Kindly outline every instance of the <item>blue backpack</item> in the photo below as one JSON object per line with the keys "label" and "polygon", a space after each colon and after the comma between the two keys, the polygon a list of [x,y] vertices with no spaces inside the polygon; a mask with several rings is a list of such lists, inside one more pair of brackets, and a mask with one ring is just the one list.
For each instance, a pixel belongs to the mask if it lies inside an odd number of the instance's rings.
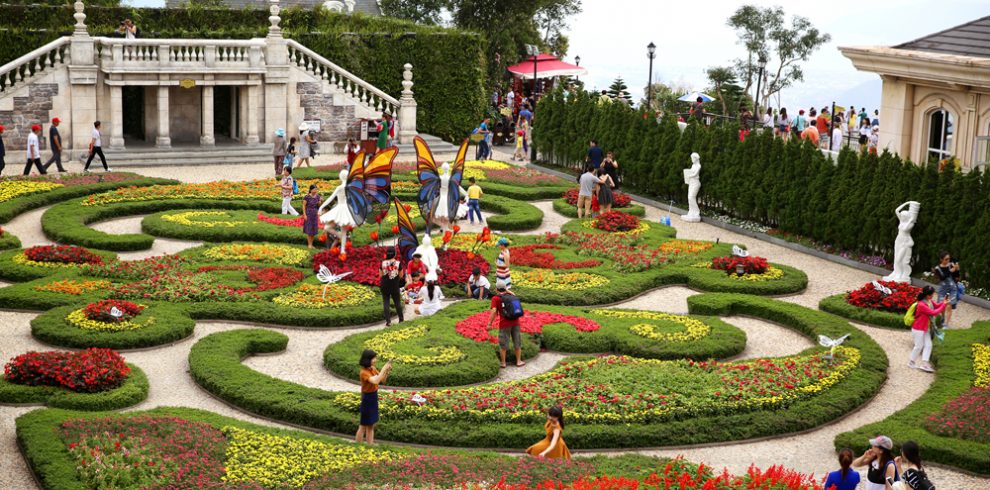
{"label": "blue backpack", "polygon": [[295,178],[292,178],[292,191],[294,195],[299,193],[299,189],[297,181]]}
{"label": "blue backpack", "polygon": [[511,320],[519,319],[525,314],[518,297],[510,293],[505,293],[500,295],[501,301],[501,313],[504,318]]}

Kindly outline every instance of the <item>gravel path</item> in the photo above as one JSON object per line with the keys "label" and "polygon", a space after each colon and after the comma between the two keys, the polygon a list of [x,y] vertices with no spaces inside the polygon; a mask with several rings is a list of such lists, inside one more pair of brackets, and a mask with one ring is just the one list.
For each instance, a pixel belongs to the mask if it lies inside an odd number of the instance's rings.
{"label": "gravel path", "polygon": [[43,234],[41,227],[41,216],[52,206],[45,206],[19,215],[3,226],[4,230],[13,234],[21,240],[23,248],[40,245],[46,245],[54,243]]}

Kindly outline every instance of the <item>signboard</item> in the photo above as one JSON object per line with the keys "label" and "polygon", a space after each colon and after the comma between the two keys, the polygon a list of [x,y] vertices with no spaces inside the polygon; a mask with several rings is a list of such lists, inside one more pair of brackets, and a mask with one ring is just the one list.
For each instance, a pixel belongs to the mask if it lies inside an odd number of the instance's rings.
{"label": "signboard", "polygon": [[317,133],[321,132],[321,120],[317,119],[318,120],[304,120],[303,123],[307,126],[310,131]]}
{"label": "signboard", "polygon": [[179,81],[179,85],[181,88],[188,89],[192,88],[196,86],[196,81],[192,79],[183,79]]}

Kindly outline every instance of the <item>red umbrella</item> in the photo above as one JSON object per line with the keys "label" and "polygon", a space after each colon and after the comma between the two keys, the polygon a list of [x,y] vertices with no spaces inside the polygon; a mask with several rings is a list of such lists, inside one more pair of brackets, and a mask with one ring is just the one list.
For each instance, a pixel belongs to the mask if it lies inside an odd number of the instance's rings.
{"label": "red umbrella", "polygon": [[[564,62],[553,56],[548,54],[538,54],[535,59],[536,71],[536,78],[549,78],[561,76],[576,76],[587,75],[588,71],[584,68]],[[508,71],[524,79],[532,79],[534,75],[534,57],[530,56],[524,61],[515,65],[508,67]]]}

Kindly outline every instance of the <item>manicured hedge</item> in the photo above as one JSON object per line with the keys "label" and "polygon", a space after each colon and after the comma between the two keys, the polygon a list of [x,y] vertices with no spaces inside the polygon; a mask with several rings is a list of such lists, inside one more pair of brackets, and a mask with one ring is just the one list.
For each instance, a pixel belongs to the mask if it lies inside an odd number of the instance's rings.
{"label": "manicured hedge", "polygon": [[0,235],[0,250],[6,250],[10,249],[21,248],[21,242],[18,237],[9,232],[4,229],[2,237]]}
{"label": "manicured hedge", "polygon": [[148,379],[142,370],[135,365],[128,363],[131,370],[130,374],[122,385],[114,389],[103,392],[93,393],[83,393],[75,392],[59,387],[22,385],[8,382],[0,375],[0,404],[41,404],[49,407],[88,411],[117,410],[134,405],[146,399],[149,388]]}
{"label": "manicured hedge", "polygon": [[905,330],[911,328],[904,323],[904,314],[895,313],[871,309],[855,307],[846,301],[847,294],[843,293],[823,298],[819,304],[819,309],[851,320],[881,327],[900,329]]}
{"label": "manicured hedge", "polygon": [[984,475],[990,475],[990,443],[986,443],[937,435],[925,430],[926,421],[929,416],[938,412],[943,405],[969,390],[973,385],[975,375],[973,367],[972,343],[990,343],[990,321],[975,322],[970,329],[947,331],[944,343],[936,344],[933,356],[937,369],[934,382],[922,396],[906,407],[883,420],[837,435],[834,441],[836,448],[849,447],[861,452],[869,447],[868,440],[878,434],[890,436],[895,443],[894,452],[899,453],[900,444],[910,439],[919,444],[925,461],[937,463]]}
{"label": "manicured hedge", "polygon": [[[127,187],[142,187],[154,185],[161,185],[178,184],[176,180],[145,177],[140,177],[132,180],[70,186],[57,188],[50,191],[22,196],[11,199],[0,204],[0,223],[6,223],[18,215],[28,211],[63,201],[120,188]],[[0,5],[0,12],[6,6]],[[5,43],[1,46],[10,46]],[[27,52],[34,48],[24,50]]]}
{"label": "manicured hedge", "polygon": [[[40,267],[22,264],[14,262],[12,258],[25,252],[22,248],[0,252],[0,279],[2,279],[18,282],[29,281],[50,276],[58,273],[77,268],[79,266],[61,267]],[[116,257],[116,253],[90,249],[93,254],[103,257],[106,260],[112,259]]]}
{"label": "manicured hedge", "polygon": [[[801,400],[781,409],[755,411],[723,416],[704,416],[666,421],[662,424],[587,425],[569,423],[567,438],[571,448],[646,447],[718,442],[781,434],[812,428],[830,421],[863,404],[878,392],[886,377],[887,359],[882,349],[870,338],[839,318],[792,304],[754,296],[731,294],[705,294],[691,297],[688,305],[693,314],[720,315],[745,314],[777,322],[810,336],[822,334],[834,337],[850,333],[846,346],[860,349],[862,356],[859,367],[821,396]],[[350,434],[356,427],[357,414],[341,410],[334,402],[337,394],[273,378],[244,366],[241,361],[247,355],[278,352],[286,348],[288,337],[268,330],[246,329],[211,334],[194,345],[189,355],[190,373],[203,388],[243,410],[285,422]],[[468,421],[432,421],[409,417],[400,421],[382,420],[376,433],[381,439],[436,445],[479,447],[523,448],[533,442],[533,428],[523,424],[499,423],[479,425]]]}
{"label": "manicured hedge", "polygon": [[[359,372],[358,362],[366,342],[381,335],[425,324],[429,329],[425,335],[399,343],[392,348],[401,355],[428,356],[435,354],[428,348],[454,346],[464,355],[458,362],[439,365],[408,364],[400,361],[392,361],[396,367],[387,384],[391,386],[414,387],[437,387],[462,385],[492,380],[499,374],[498,345],[489,343],[478,343],[455,332],[456,323],[476,314],[490,311],[490,303],[486,301],[466,301],[446,308],[433,316],[373,332],[359,333],[328,346],[324,353],[324,365],[334,374],[357,381]],[[595,332],[579,332],[570,324],[544,324],[542,336],[524,335],[523,356],[527,360],[539,353],[540,346],[551,351],[592,354],[605,353],[624,354],[642,358],[677,359],[688,357],[696,359],[725,358],[739,354],[745,348],[746,336],[744,332],[715,318],[700,319],[712,327],[711,335],[699,340],[686,342],[660,342],[630,333],[629,326],[641,323],[664,325],[663,321],[607,317],[591,314],[588,309],[528,304],[524,305],[527,311],[556,313],[592,319],[602,326]],[[380,365],[390,359],[380,354]],[[510,346],[509,363],[515,362]],[[684,327],[669,325],[675,327],[670,331],[680,331]]]}
{"label": "manicured hedge", "polygon": [[63,347],[76,348],[101,347],[122,350],[151,347],[170,343],[189,337],[193,332],[195,323],[184,310],[182,306],[164,303],[151,304],[136,317],[134,321],[145,322],[150,317],[154,317],[154,322],[140,329],[114,332],[85,330],[72,325],[66,320],[66,316],[74,310],[84,307],[86,303],[81,303],[76,305],[52,309],[38,316],[31,321],[32,335],[42,342]]}
{"label": "manicured hedge", "polygon": [[[578,218],[576,206],[570,205],[565,198],[560,198],[553,201],[553,210],[560,214],[572,218]],[[613,210],[622,212],[640,217],[645,217],[646,211],[644,207],[637,204],[632,204],[626,208],[613,207]]]}

